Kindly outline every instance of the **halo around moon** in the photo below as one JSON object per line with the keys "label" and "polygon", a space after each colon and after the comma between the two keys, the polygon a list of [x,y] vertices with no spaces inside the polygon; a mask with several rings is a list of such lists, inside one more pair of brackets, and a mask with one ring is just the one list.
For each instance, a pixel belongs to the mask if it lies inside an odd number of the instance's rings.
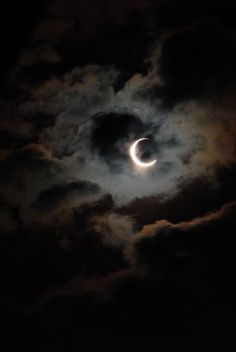
{"label": "halo around moon", "polygon": [[156,159],[152,161],[148,162],[144,162],[139,159],[136,154],[136,148],[139,143],[144,140],[148,140],[148,138],[140,138],[132,144],[129,150],[129,151],[131,158],[135,164],[141,167],[145,167],[144,168],[153,166],[157,161]]}

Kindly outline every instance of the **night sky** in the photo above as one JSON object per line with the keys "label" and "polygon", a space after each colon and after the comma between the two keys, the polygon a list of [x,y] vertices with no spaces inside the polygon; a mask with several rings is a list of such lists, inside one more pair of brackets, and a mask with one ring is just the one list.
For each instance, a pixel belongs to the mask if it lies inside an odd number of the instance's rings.
{"label": "night sky", "polygon": [[[14,4],[10,1],[1,9],[0,121],[0,347],[3,352],[17,350],[36,352],[87,352],[101,350],[117,351],[202,352],[235,350],[236,310],[235,272],[236,268],[236,119],[236,6],[227,1],[195,0],[53,0]],[[144,162],[157,159],[156,164],[148,168],[140,168],[130,159],[129,148],[139,138],[148,138],[137,146],[137,157]]]}

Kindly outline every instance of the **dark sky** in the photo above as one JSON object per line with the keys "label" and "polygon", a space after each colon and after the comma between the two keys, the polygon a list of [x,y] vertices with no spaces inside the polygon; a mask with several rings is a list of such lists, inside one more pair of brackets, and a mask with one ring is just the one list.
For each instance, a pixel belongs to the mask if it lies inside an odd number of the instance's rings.
{"label": "dark sky", "polygon": [[[1,21],[0,174],[0,341],[3,352],[22,348],[32,352],[109,350],[114,351],[200,351],[233,350],[235,346],[236,310],[236,294],[234,282],[236,259],[235,235],[236,231],[236,117],[236,39],[235,6],[228,1],[146,0],[55,0],[17,4],[9,3],[2,6]],[[148,138],[138,149],[138,157],[143,161],[158,159],[153,167],[143,169],[134,164],[129,155],[130,144],[140,138]]]}

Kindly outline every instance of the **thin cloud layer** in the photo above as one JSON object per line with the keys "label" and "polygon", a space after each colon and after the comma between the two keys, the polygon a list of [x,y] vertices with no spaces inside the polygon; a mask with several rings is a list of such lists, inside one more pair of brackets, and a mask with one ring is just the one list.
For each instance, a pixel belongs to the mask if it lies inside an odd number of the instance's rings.
{"label": "thin cloud layer", "polygon": [[[235,125],[233,113],[229,110],[222,110],[220,104],[207,103],[196,100],[179,104],[173,109],[167,111],[161,107],[161,100],[157,94],[156,101],[145,98],[139,99],[136,93],[140,90],[149,92],[151,82],[149,75],[130,80],[123,89],[115,93],[114,86],[116,79],[116,72],[111,69],[103,69],[99,66],[73,70],[72,74],[66,74],[62,80],[55,79],[47,81],[32,91],[32,100],[21,105],[21,111],[25,114],[33,114],[36,119],[37,114],[51,114],[55,116],[55,126],[41,130],[38,137],[40,142],[46,145],[56,157],[64,158],[73,170],[78,169],[78,175],[92,182],[97,182],[106,193],[111,193],[119,202],[127,202],[136,197],[141,197],[151,195],[165,195],[170,197],[178,192],[178,184],[180,179],[187,182],[191,179],[205,176],[214,178],[214,173],[218,168],[227,167],[235,163]],[[128,149],[132,141],[143,136],[149,137],[153,140],[155,148],[153,152],[158,160],[157,166],[145,173],[141,173],[130,163]],[[153,87],[156,84],[153,77]],[[137,84],[138,79],[141,85]]]}

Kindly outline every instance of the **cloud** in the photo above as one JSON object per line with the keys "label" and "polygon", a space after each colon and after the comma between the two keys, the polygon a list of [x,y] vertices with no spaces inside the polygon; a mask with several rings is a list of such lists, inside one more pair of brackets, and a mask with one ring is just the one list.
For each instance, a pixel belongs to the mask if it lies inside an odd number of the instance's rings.
{"label": "cloud", "polygon": [[48,63],[52,64],[55,63],[59,63],[61,59],[60,55],[57,52],[52,46],[48,44],[49,45],[42,45],[32,49],[25,50],[19,60],[19,64],[23,66],[33,66],[40,63]]}
{"label": "cloud", "polygon": [[[122,72],[120,76],[120,82],[116,86],[122,85],[125,78],[130,77],[131,73],[141,69],[145,71],[147,66],[143,61],[143,57],[148,49],[149,25],[146,14],[150,14],[150,5],[148,0],[129,1],[121,5],[117,6],[107,1],[99,2],[95,0],[90,0],[87,3],[70,0],[66,4],[57,0],[52,2],[46,7],[44,12],[35,27],[25,49],[19,59],[11,75],[10,80],[15,85],[28,89],[30,85],[49,78],[53,75],[61,75],[77,66],[84,66],[90,63],[104,65],[111,64],[128,70],[128,72]],[[135,54],[136,49],[141,56]],[[135,32],[133,29],[134,25],[136,28]]]}
{"label": "cloud", "polygon": [[[80,122],[84,121],[84,112],[89,112],[92,114],[97,105],[102,106],[112,102],[113,92],[113,85],[115,82],[117,75],[117,71],[111,68],[105,69],[96,65],[90,65],[80,68],[74,68],[71,72],[64,75],[60,78],[55,77],[35,86],[31,91],[31,99],[22,103],[19,110],[24,114],[33,114],[41,112],[46,112],[50,114],[56,115],[58,120],[63,119],[68,115],[68,123],[73,121]],[[61,117],[57,116],[63,113]]]}
{"label": "cloud", "polygon": [[[51,158],[50,153],[44,146],[37,144],[30,144],[12,151],[5,156],[1,161],[0,165],[1,173],[0,180],[2,184],[1,193],[4,198],[16,204],[26,204],[34,199],[35,195],[47,184],[54,182],[57,175],[60,180],[64,164],[61,162]],[[37,183],[32,181],[37,179]]]}
{"label": "cloud", "polygon": [[4,233],[8,233],[15,232],[18,226],[18,224],[16,220],[9,211],[6,210],[8,209],[0,209],[0,216],[1,232]]}
{"label": "cloud", "polygon": [[74,25],[74,21],[72,19],[64,18],[60,17],[62,18],[54,18],[56,19],[49,18],[45,18],[39,22],[39,23],[36,27],[32,35],[32,42],[35,43],[45,43],[55,44],[66,38],[70,32],[73,30]]}
{"label": "cloud", "polygon": [[91,217],[89,221],[89,225],[92,231],[94,231],[100,235],[102,242],[112,247],[122,247],[126,242],[130,240],[134,233],[134,223],[132,219],[128,216],[124,216],[114,213],[106,213],[103,215]]}
{"label": "cloud", "polygon": [[199,19],[202,19],[212,17],[216,18],[222,21],[222,22],[231,26],[234,25],[234,21],[232,13],[235,9],[235,4],[229,0],[225,0],[225,2],[219,1],[212,2],[212,0],[193,0],[190,7],[187,0],[180,0],[177,4],[175,0],[170,0],[167,2],[164,0],[158,0],[158,11],[156,12],[157,18],[159,21],[159,26],[167,28],[178,28]]}
{"label": "cloud", "polygon": [[207,18],[196,21],[182,29],[167,34],[162,44],[161,52],[158,71],[163,82],[163,87],[158,87],[157,89],[165,102],[170,105],[177,102],[191,99],[211,97],[215,95],[219,95],[230,87],[235,80],[235,72],[232,66],[233,58],[235,54],[232,49],[232,40],[230,32],[225,29],[221,21],[213,18]]}
{"label": "cloud", "polygon": [[[144,227],[133,241],[137,261],[132,263],[140,270],[127,269],[108,275],[83,281],[80,277],[76,277],[61,289],[44,297],[30,311],[30,317],[42,326],[48,326],[49,322],[54,331],[63,331],[63,336],[70,336],[74,345],[89,349],[98,345],[104,346],[104,339],[109,336],[109,342],[112,346],[115,341],[118,351],[124,346],[143,347],[164,347],[168,350],[172,350],[180,341],[186,341],[186,350],[191,346],[192,340],[196,338],[198,349],[205,343],[205,337],[209,343],[214,335],[214,348],[219,341],[218,334],[223,325],[226,330],[231,326],[234,313],[228,314],[236,306],[232,294],[234,290],[232,280],[234,276],[235,259],[234,252],[234,239],[235,217],[235,202],[226,205],[219,210],[188,222],[182,222],[175,225],[164,220]],[[87,332],[87,326],[92,335],[96,337],[94,345],[82,338],[78,342],[78,326],[82,327],[83,334]],[[63,337],[59,342],[63,350],[67,350]],[[148,270],[142,271],[140,264],[145,265]],[[58,336],[53,342],[58,342]],[[203,333],[204,342],[201,337]]]}
{"label": "cloud", "polygon": [[95,184],[89,182],[83,181],[75,181],[67,184],[54,184],[49,188],[40,192],[33,206],[41,211],[46,212],[58,209],[60,207],[66,207],[73,206],[73,204],[77,206],[84,202],[90,202],[96,198],[99,191],[99,187]]}
{"label": "cloud", "polygon": [[[89,66],[74,69],[60,79],[56,78],[46,81],[32,90],[31,99],[21,104],[20,111],[25,116],[32,116],[31,123],[36,123],[38,114],[48,114],[54,117],[54,124],[38,130],[38,141],[52,151],[53,155],[66,160],[73,175],[77,174],[79,178],[98,184],[107,193],[112,194],[116,201],[123,203],[131,201],[135,198],[154,195],[162,197],[173,197],[180,191],[179,184],[203,177],[213,180],[219,168],[229,167],[235,163],[235,135],[236,131],[232,107],[225,108],[220,101],[213,100],[207,103],[197,99],[180,103],[170,110],[163,109],[160,96],[155,98],[148,93],[150,88],[156,86],[156,71],[150,71],[146,76],[136,75],[129,80],[122,89],[116,92],[114,88],[117,78],[117,71],[112,68],[104,68],[97,66]],[[156,167],[146,172],[135,169],[129,158],[128,151],[130,143],[143,135],[151,138],[154,153],[158,160]],[[148,92],[140,98],[139,91]],[[149,151],[142,151],[143,156]],[[222,101],[226,98],[223,94]]]}
{"label": "cloud", "polygon": [[[12,100],[10,101],[5,101],[1,100],[0,103],[1,112],[0,131],[0,149],[1,151],[5,150],[7,152],[14,148],[18,148],[22,147],[27,144],[34,142],[34,127],[28,121],[23,119],[19,113],[18,108],[16,102]],[[15,128],[17,125],[17,129]]]}
{"label": "cloud", "polygon": [[[123,205],[132,201],[136,198],[155,196],[161,199],[174,198],[182,189],[181,185],[190,183],[195,179],[208,179],[217,184],[217,173],[219,169],[231,167],[235,162],[235,127],[233,109],[222,108],[220,100],[209,94],[209,101],[200,98],[199,91],[207,91],[209,84],[216,88],[216,80],[221,82],[225,73],[223,68],[230,60],[230,53],[233,49],[231,39],[226,39],[228,31],[220,21],[210,18],[199,20],[167,33],[149,52],[149,72],[136,72],[127,76],[119,83],[121,72],[108,60],[106,65],[90,65],[78,67],[68,70],[66,74],[61,73],[31,87],[29,98],[21,103],[19,109],[24,118],[36,127],[42,116],[50,116],[51,122],[35,129],[35,140],[52,152],[52,156],[61,160],[72,175],[70,182],[82,179],[97,184],[106,194],[111,194],[116,202]],[[158,159],[157,165],[147,172],[138,169],[131,163],[128,152],[130,144],[134,139],[144,135],[150,137],[154,156]],[[231,88],[227,92],[223,89],[217,93],[225,102]],[[175,99],[170,105],[162,104],[171,97],[173,90]],[[140,155],[144,157],[150,150],[143,150]],[[51,11],[59,11],[59,4],[55,10],[53,5]],[[64,28],[60,20],[57,25]],[[221,47],[221,55],[217,54]]]}
{"label": "cloud", "polygon": [[226,259],[227,255],[230,257],[233,254],[230,248],[234,240],[232,233],[233,233],[236,225],[234,216],[236,207],[235,201],[225,205],[219,210],[201,217],[188,221],[174,224],[166,220],[161,220],[151,224],[145,225],[137,235],[133,237],[127,248],[126,253],[128,257],[134,264],[143,267],[149,272],[153,274],[162,274],[173,266],[180,261],[192,255],[199,257],[199,253],[204,253],[211,261],[214,256],[221,256]]}
{"label": "cloud", "polygon": [[[104,24],[108,24],[112,22],[113,24],[120,25],[124,24],[127,20],[127,17],[133,12],[137,12],[142,13],[147,8],[149,4],[148,0],[137,0],[127,1],[118,5],[106,0],[101,3],[97,0],[90,0],[85,3],[85,2],[78,3],[78,2],[74,0],[70,0],[66,3],[60,0],[57,0],[52,2],[49,6],[49,13],[57,18],[65,17],[77,21],[80,29],[80,35],[83,35],[83,37],[90,36],[99,31]],[[94,11],[89,11],[92,7]]]}
{"label": "cloud", "polygon": [[[67,294],[88,293],[95,296],[100,295],[109,299],[122,299],[125,306],[129,304],[140,304],[140,309],[144,309],[141,303],[136,301],[133,294],[142,295],[150,295],[153,289],[159,296],[164,285],[164,293],[168,288],[165,283],[166,278],[174,288],[179,292],[189,284],[189,290],[197,289],[196,294],[204,295],[204,277],[220,271],[218,280],[224,280],[224,276],[221,270],[227,275],[232,271],[234,259],[234,248],[235,210],[236,206],[233,202],[225,205],[220,209],[189,221],[181,222],[174,224],[166,220],[162,220],[146,225],[141,229],[135,232],[135,225],[132,218],[111,212],[100,215],[93,214],[88,217],[83,231],[74,223],[71,230],[68,221],[61,233],[67,232],[68,239],[71,243],[64,253],[69,253],[76,261],[76,266],[73,271],[69,261],[64,263],[68,266],[70,280],[64,283],[56,292],[52,291],[46,299],[50,301],[54,296]],[[189,276],[192,272],[193,276],[190,283]],[[159,307],[159,303],[156,301],[152,303]],[[146,285],[147,291],[142,291]]]}

